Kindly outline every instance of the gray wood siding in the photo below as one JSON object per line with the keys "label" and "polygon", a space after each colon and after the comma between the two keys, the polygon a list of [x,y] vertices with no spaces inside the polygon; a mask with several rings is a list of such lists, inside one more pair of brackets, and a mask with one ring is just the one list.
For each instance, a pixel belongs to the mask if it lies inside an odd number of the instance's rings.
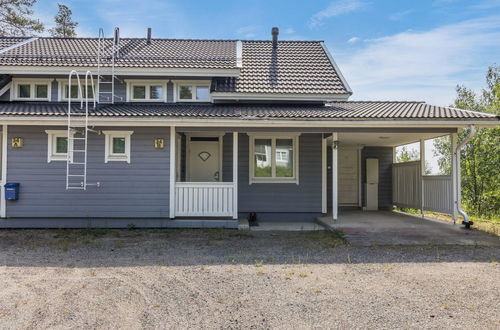
{"label": "gray wood siding", "polygon": [[363,206],[365,206],[365,194],[366,172],[366,158],[379,158],[379,178],[378,195],[379,209],[392,209],[392,174],[393,152],[393,147],[366,147],[362,149],[361,159],[362,194]]}
{"label": "gray wood siding", "polygon": [[[65,190],[66,164],[63,160],[47,163],[47,135],[44,129],[61,129],[61,127],[33,127],[9,126],[9,138],[20,136],[24,138],[24,147],[16,149],[8,148],[8,165],[7,182],[20,182],[20,199],[16,201],[7,201],[7,217],[102,217],[119,218],[142,217],[168,217],[169,205],[169,127],[158,128],[154,127],[135,128],[113,127],[108,130],[134,130],[131,140],[131,163],[121,162],[104,163],[104,135],[90,134],[88,142],[88,183],[101,182],[101,187],[88,187],[87,191],[73,190]],[[153,138],[165,138],[167,147],[164,149],[153,149]],[[106,129],[101,127],[96,129]]]}
{"label": "gray wood siding", "polygon": [[254,212],[275,212],[288,213],[292,212],[315,213],[320,213],[322,204],[321,193],[322,195],[321,186],[322,179],[321,170],[321,134],[302,134],[299,138],[299,185],[290,183],[255,183],[249,186],[249,138],[247,134],[239,134],[239,171],[238,175],[239,179],[238,187],[239,191],[239,212],[243,213]]}

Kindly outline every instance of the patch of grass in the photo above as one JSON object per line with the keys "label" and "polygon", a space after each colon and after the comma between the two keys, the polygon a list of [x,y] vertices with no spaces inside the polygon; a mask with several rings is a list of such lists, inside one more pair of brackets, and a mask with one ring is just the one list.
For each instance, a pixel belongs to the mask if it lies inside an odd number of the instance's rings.
{"label": "patch of grass", "polygon": [[264,263],[263,260],[257,261],[256,259],[255,263],[255,267],[262,267]]}
{"label": "patch of grass", "polygon": [[305,238],[311,247],[317,247],[322,249],[333,248],[340,246],[347,245],[348,243],[343,232],[335,230],[323,230],[321,231],[308,231],[303,233]]}

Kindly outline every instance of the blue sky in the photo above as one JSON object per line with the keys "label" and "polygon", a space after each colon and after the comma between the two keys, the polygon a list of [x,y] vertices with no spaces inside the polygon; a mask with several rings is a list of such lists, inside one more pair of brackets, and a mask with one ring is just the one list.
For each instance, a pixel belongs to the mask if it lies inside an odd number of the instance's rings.
{"label": "blue sky", "polygon": [[[455,86],[460,83],[476,90],[484,86],[484,77],[487,67],[495,63],[500,65],[500,0],[442,0],[396,1],[382,0],[286,1],[260,0],[244,1],[234,0],[230,1],[208,0],[201,1],[159,0],[60,0],[73,10],[75,20],[80,23],[77,31],[80,36],[97,36],[98,28],[103,27],[109,36],[117,25],[123,37],[145,37],[147,27],[153,27],[153,37],[180,38],[270,39],[271,26],[280,26],[280,39],[324,40],[353,90],[353,100],[416,100],[441,105],[451,105],[455,95]],[[57,1],[39,0],[35,8],[35,14],[50,28],[57,9]]]}

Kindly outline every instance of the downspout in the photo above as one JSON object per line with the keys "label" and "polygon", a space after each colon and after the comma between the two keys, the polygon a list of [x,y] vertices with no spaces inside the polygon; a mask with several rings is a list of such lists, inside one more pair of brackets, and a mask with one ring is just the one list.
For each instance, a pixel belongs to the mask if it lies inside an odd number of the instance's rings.
{"label": "downspout", "polygon": [[473,222],[469,220],[467,213],[462,209],[461,204],[461,181],[460,158],[460,154],[461,150],[470,140],[475,134],[475,126],[470,124],[469,129],[469,133],[457,146],[455,151],[456,155],[455,160],[456,158],[456,179],[457,185],[456,183],[457,190],[456,195],[457,193],[457,210],[460,215],[462,215],[463,219],[462,223],[466,229],[470,229],[471,225],[473,225]]}

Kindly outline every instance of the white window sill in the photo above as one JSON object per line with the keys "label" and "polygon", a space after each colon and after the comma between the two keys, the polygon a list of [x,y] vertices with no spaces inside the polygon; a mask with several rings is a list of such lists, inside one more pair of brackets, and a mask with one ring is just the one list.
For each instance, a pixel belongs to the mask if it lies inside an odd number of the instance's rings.
{"label": "white window sill", "polygon": [[252,178],[249,184],[270,183],[279,183],[296,184],[298,185],[299,183],[297,179],[295,178],[284,179],[282,178],[267,178],[269,179],[263,178]]}

